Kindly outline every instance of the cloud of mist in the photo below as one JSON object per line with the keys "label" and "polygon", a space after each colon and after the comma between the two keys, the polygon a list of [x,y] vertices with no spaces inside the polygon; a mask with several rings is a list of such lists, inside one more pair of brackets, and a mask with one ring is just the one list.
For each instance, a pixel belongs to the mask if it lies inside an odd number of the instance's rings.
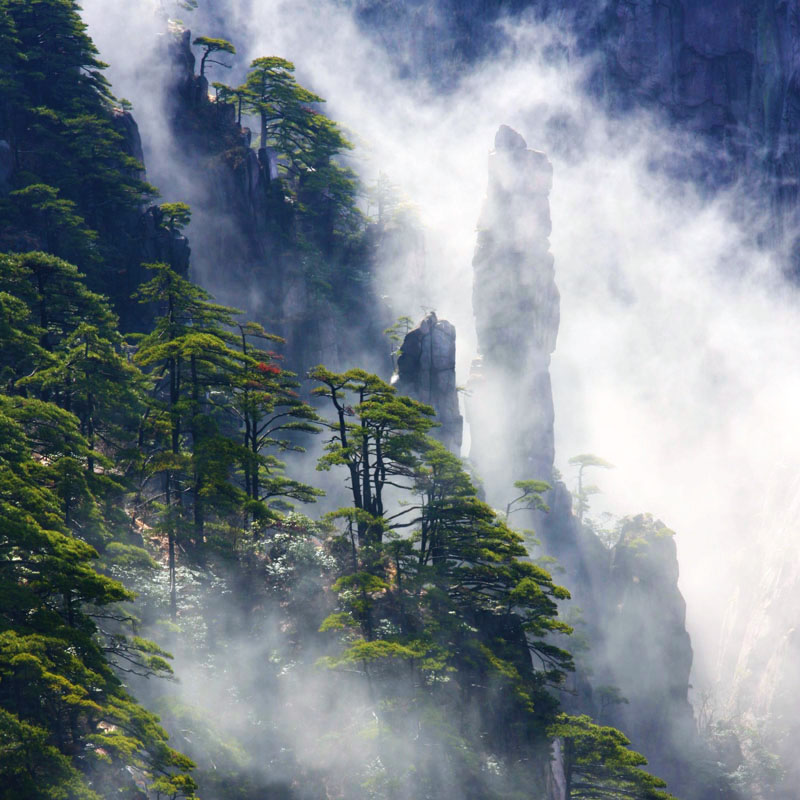
{"label": "cloud of mist", "polygon": [[[594,498],[593,513],[604,509],[619,515],[649,510],[675,530],[699,681],[709,681],[726,604],[736,585],[753,566],[750,550],[756,529],[768,538],[774,498],[792,498],[799,442],[800,379],[795,367],[800,345],[800,320],[794,291],[783,283],[772,257],[755,246],[747,215],[759,206],[758,198],[740,196],[735,187],[714,198],[651,167],[686,158],[703,144],[670,132],[645,114],[609,120],[581,88],[585,64],[551,57],[561,33],[531,24],[513,28],[514,47],[464,76],[457,92],[439,96],[425,83],[396,79],[384,50],[363,36],[346,10],[335,3],[231,0],[206,6],[246,39],[236,41],[241,64],[261,55],[280,55],[295,61],[299,81],[328,99],[326,112],[358,135],[354,165],[369,183],[383,170],[415,205],[424,224],[428,303],[458,328],[458,382],[464,385],[476,348],[470,297],[475,228],[486,186],[486,156],[500,122],[516,128],[533,148],[546,151],[554,167],[551,244],[562,301],[560,334],[551,369],[555,397],[557,464],[571,484],[570,456],[591,451],[617,465],[595,477],[605,494]],[[132,28],[147,0],[110,9],[104,0],[84,0],[91,33],[110,62],[116,92],[133,100],[150,161],[159,164],[158,112],[148,112],[147,84],[137,80],[137,68],[154,27],[148,22]],[[420,297],[402,297],[402,280],[392,277],[393,306],[421,317]],[[185,20],[195,35],[220,33],[204,27],[203,9]],[[119,44],[136,36],[136,46],[125,53]],[[152,177],[169,173],[156,165]]]}

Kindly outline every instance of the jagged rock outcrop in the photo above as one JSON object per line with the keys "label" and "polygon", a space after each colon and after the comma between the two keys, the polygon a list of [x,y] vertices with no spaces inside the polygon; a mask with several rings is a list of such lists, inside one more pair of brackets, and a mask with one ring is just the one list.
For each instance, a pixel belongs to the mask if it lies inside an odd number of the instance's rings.
{"label": "jagged rock outcrop", "polygon": [[165,224],[164,214],[159,206],[151,206],[143,213],[140,221],[141,233],[141,251],[142,261],[146,263],[166,263],[177,272],[184,275],[188,272],[191,253],[188,238]]}
{"label": "jagged rock outcrop", "polygon": [[192,276],[221,302],[236,307],[286,339],[284,350],[287,367],[301,374],[320,362],[338,370],[357,365],[385,374],[389,372],[388,359],[373,346],[389,323],[383,305],[372,290],[364,252],[353,252],[346,269],[337,270],[331,259],[309,247],[311,236],[300,224],[296,205],[279,176],[277,156],[268,148],[257,151],[251,148],[251,132],[237,122],[235,106],[209,98],[207,80],[194,74],[195,62],[189,30],[177,30],[165,39],[167,70],[166,116],[173,135],[173,168],[180,167],[182,198],[192,207],[192,222],[187,232],[192,244]]}
{"label": "jagged rock outcrop", "polygon": [[398,360],[398,378],[395,385],[399,393],[433,406],[440,427],[433,429],[432,434],[454,453],[459,455],[462,441],[463,420],[459,411],[458,394],[456,383],[456,331],[452,324],[444,320],[438,320],[435,313],[429,313],[418,326],[405,335]]}
{"label": "jagged rock outcrop", "polygon": [[494,150],[489,154],[489,180],[487,194],[478,227],[478,241],[474,258],[473,310],[477,329],[479,356],[470,379],[471,457],[486,482],[490,497],[504,498],[515,480],[532,479],[551,480],[554,454],[554,416],[549,366],[557,335],[559,320],[559,297],[554,278],[554,263],[548,240],[551,228],[548,196],[552,181],[552,166],[544,154],[527,148],[524,138],[504,124],[496,134]]}
{"label": "jagged rock outcrop", "polygon": [[137,161],[141,168],[133,170],[134,177],[144,181],[146,178],[144,153],[138,124],[132,114],[128,110],[114,108],[112,112],[112,122],[117,133],[121,135],[125,151]]}
{"label": "jagged rock outcrop", "polygon": [[[547,553],[565,570],[560,578],[574,598],[563,610],[568,617],[579,612],[579,630],[591,649],[587,660],[578,659],[578,669],[563,705],[573,713],[586,713],[621,728],[650,760],[652,769],[688,798],[701,798],[703,790],[691,775],[696,739],[688,694],[692,652],[685,626],[685,604],[677,585],[678,573],[677,554],[671,533],[645,515],[632,519],[622,528],[618,544],[611,550],[572,514],[572,497],[562,482],[553,482],[554,416],[549,367],[559,327],[559,297],[548,239],[551,230],[548,198],[553,170],[545,154],[528,149],[523,137],[505,125],[498,131],[489,161],[489,186],[480,221],[475,259],[474,307],[480,357],[471,374],[468,407],[472,443],[471,458],[485,485],[489,502],[502,508],[515,480],[535,478],[554,483],[546,498],[549,513],[531,513],[525,522],[515,518],[515,524],[535,528]],[[551,779],[551,795],[558,796],[557,769]],[[618,691],[629,703],[616,703]]]}
{"label": "jagged rock outcrop", "polygon": [[0,196],[6,195],[11,189],[11,179],[14,169],[13,151],[8,141],[4,140],[0,140]]}

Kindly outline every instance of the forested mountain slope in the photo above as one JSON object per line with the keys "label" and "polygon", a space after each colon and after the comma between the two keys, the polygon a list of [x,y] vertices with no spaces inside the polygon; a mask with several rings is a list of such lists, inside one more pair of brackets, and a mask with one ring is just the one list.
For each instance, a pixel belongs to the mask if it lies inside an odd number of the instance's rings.
{"label": "forested mountain slope", "polygon": [[[745,759],[719,764],[719,754],[696,738],[686,697],[690,656],[670,530],[646,516],[625,522],[612,548],[588,528],[553,470],[552,411],[548,366],[558,328],[558,301],[548,249],[550,184],[522,168],[508,184],[504,158],[547,162],[507,127],[499,133],[474,265],[482,363],[475,404],[492,397],[492,381],[515,379],[514,358],[534,349],[536,392],[523,382],[517,389],[541,418],[514,439],[480,438],[479,417],[473,417],[474,464],[460,458],[453,333],[436,317],[394,324],[375,275],[381,257],[412,261],[419,240],[386,181],[373,187],[374,207],[345,159],[353,146],[314,92],[297,81],[294,64],[275,53],[253,59],[241,85],[207,82],[208,59],[234,59],[235,45],[173,24],[162,43],[169,129],[181,149],[176,169],[195,173],[187,200],[162,203],[146,180],[138,129],[125,102],[115,99],[73,0],[0,0],[0,216],[2,335],[0,551],[0,797],[407,798],[669,798],[667,788],[611,721],[640,737],[683,797],[738,797],[730,775]],[[490,278],[511,264],[520,274],[507,276],[511,297],[499,325]],[[624,668],[646,650],[648,663],[669,661],[670,681]],[[223,306],[204,289],[216,270],[225,271],[225,294]],[[201,223],[191,244],[204,268],[196,270],[184,232],[195,208]],[[404,392],[389,383],[393,360]],[[437,410],[448,425],[437,439]]]}

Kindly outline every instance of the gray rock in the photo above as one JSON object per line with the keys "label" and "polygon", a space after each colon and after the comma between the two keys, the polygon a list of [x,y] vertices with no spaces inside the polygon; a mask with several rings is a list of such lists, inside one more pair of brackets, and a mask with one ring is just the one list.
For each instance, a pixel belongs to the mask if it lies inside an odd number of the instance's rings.
{"label": "gray rock", "polygon": [[495,137],[494,144],[495,150],[523,150],[527,149],[527,144],[524,138],[516,131],[509,126],[502,124],[499,129]]}
{"label": "gray rock", "polygon": [[119,109],[114,109],[112,119],[115,130],[123,137],[126,152],[138,161],[142,169],[136,170],[135,175],[138,179],[143,180],[147,179],[144,167],[144,156],[141,138],[138,125],[130,112]]}
{"label": "gray rock", "polygon": [[518,480],[535,478],[550,481],[554,456],[554,416],[549,371],[550,356],[555,348],[559,322],[559,298],[548,240],[551,227],[548,195],[552,184],[552,166],[544,154],[527,148],[523,137],[507,126],[501,126],[495,138],[496,149],[489,155],[489,176],[487,194],[478,227],[478,242],[473,262],[474,275],[473,304],[480,356],[472,370],[469,407],[472,442],[471,457],[499,506]]}
{"label": "gray rock", "polygon": [[[548,240],[550,231],[549,196],[553,170],[545,154],[528,149],[520,135],[505,126],[498,132],[495,151],[489,155],[489,188],[479,224],[478,242],[474,259],[474,308],[480,356],[472,368],[467,406],[472,440],[471,457],[486,488],[488,501],[501,509],[510,500],[514,481],[535,478],[555,484],[546,498],[550,513],[526,513],[513,518],[515,526],[534,527],[545,549],[564,569],[564,581],[584,619],[582,630],[591,648],[590,669],[580,666],[562,703],[572,713],[589,713],[603,723],[619,725],[650,761],[651,769],[691,798],[704,796],[692,782],[690,765],[699,747],[688,697],[692,651],[685,625],[685,604],[677,586],[678,568],[674,541],[661,524],[643,516],[628,521],[620,544],[610,551],[590,529],[581,526],[572,512],[572,497],[562,482],[553,482],[554,414],[549,367],[559,328],[559,298]],[[616,686],[629,703],[609,704],[607,686]],[[557,762],[550,780],[550,798],[559,797]]]}
{"label": "gray rock", "polygon": [[159,206],[151,206],[142,215],[140,222],[141,260],[146,263],[165,263],[178,273],[184,275],[188,274],[191,251],[188,239],[177,231],[170,230],[163,226],[163,213]]}
{"label": "gray rock", "polygon": [[463,421],[459,408],[455,371],[456,331],[450,322],[438,320],[435,313],[429,313],[419,325],[405,336],[398,361],[398,378],[396,386],[399,393],[411,397],[434,407],[439,426],[431,432],[452,452],[459,454],[462,441]]}

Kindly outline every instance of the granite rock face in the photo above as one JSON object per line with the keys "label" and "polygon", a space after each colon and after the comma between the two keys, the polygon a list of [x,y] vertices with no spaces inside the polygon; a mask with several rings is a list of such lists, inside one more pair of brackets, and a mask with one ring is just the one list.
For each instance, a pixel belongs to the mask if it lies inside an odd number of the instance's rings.
{"label": "granite rock face", "polygon": [[164,215],[159,206],[151,206],[143,213],[140,221],[141,239],[141,256],[144,263],[166,263],[179,274],[184,275],[188,274],[191,252],[188,239],[180,233],[167,227],[164,222]]}
{"label": "granite rock face", "polygon": [[376,351],[375,343],[390,320],[378,316],[383,309],[366,276],[361,276],[357,295],[351,285],[342,286],[345,277],[309,252],[303,244],[309,233],[302,229],[293,199],[287,195],[278,172],[277,155],[269,149],[253,150],[251,132],[237,123],[235,106],[216,102],[209,96],[207,80],[195,74],[190,31],[176,31],[165,40],[167,99],[164,111],[173,135],[175,161],[181,172],[181,196],[192,208],[192,222],[187,232],[192,244],[193,277],[220,302],[243,309],[246,315],[287,340],[283,350],[288,368],[301,375],[320,362],[336,370],[359,365],[376,372],[389,373],[388,359]]}
{"label": "granite rock face", "polygon": [[478,241],[474,258],[473,308],[478,338],[479,359],[475,362],[470,380],[471,397],[469,402],[472,437],[471,456],[487,484],[490,495],[505,496],[515,480],[532,479],[551,480],[554,455],[554,416],[549,368],[559,326],[559,295],[555,284],[553,255],[549,252],[550,214],[548,197],[552,181],[552,168],[545,154],[527,148],[524,138],[507,126],[500,127],[489,160],[489,178],[487,194],[478,227]]}
{"label": "granite rock face", "polygon": [[[414,1],[392,5],[374,0],[350,0],[364,29],[383,42],[392,41],[389,53],[400,75],[437,81],[445,88],[457,84],[466,64],[474,64],[501,51],[514,22],[527,19],[542,20],[570,35],[574,50],[593,59],[586,88],[615,114],[646,108],[661,115],[664,121],[697,136],[691,154],[661,167],[712,190],[742,180],[750,191],[760,190],[766,196],[770,214],[762,235],[776,246],[800,219],[798,176],[800,172],[800,5],[786,0],[559,0],[501,0],[491,4],[474,0],[457,4],[454,0]],[[800,275],[799,246],[788,241],[787,268]],[[558,147],[558,135],[547,146]]]}
{"label": "granite rock face", "polygon": [[405,336],[398,361],[398,379],[395,385],[399,394],[408,396],[434,407],[440,427],[432,429],[432,434],[454,453],[459,455],[462,441],[463,421],[459,408],[455,369],[456,363],[456,331],[452,324],[444,320],[438,320],[435,313],[429,313],[419,325]]}
{"label": "granite rock face", "polygon": [[779,234],[798,221],[798,175],[800,171],[800,6],[781,0],[710,0],[700,3],[685,0],[626,2],[617,0],[610,5],[603,23],[587,39],[587,47],[601,47],[607,54],[603,70],[610,101],[617,107],[653,106],[662,109],[678,126],[700,134],[708,146],[704,157],[682,167],[689,176],[712,188],[739,180],[765,192],[771,203],[770,232],[777,244]]}
{"label": "granite rock face", "polygon": [[769,796],[784,800],[796,798],[800,777],[796,748],[800,735],[800,689],[797,678],[800,659],[800,637],[797,626],[800,615],[800,553],[797,546],[797,515],[800,510],[800,495],[770,497],[763,523],[743,549],[737,566],[740,577],[730,601],[722,629],[717,675],[722,703],[722,714],[745,722],[761,732],[767,751],[778,756],[785,775]]}
{"label": "granite rock face", "polygon": [[4,196],[11,191],[11,180],[14,169],[14,161],[12,148],[7,140],[0,140],[0,196]]}

